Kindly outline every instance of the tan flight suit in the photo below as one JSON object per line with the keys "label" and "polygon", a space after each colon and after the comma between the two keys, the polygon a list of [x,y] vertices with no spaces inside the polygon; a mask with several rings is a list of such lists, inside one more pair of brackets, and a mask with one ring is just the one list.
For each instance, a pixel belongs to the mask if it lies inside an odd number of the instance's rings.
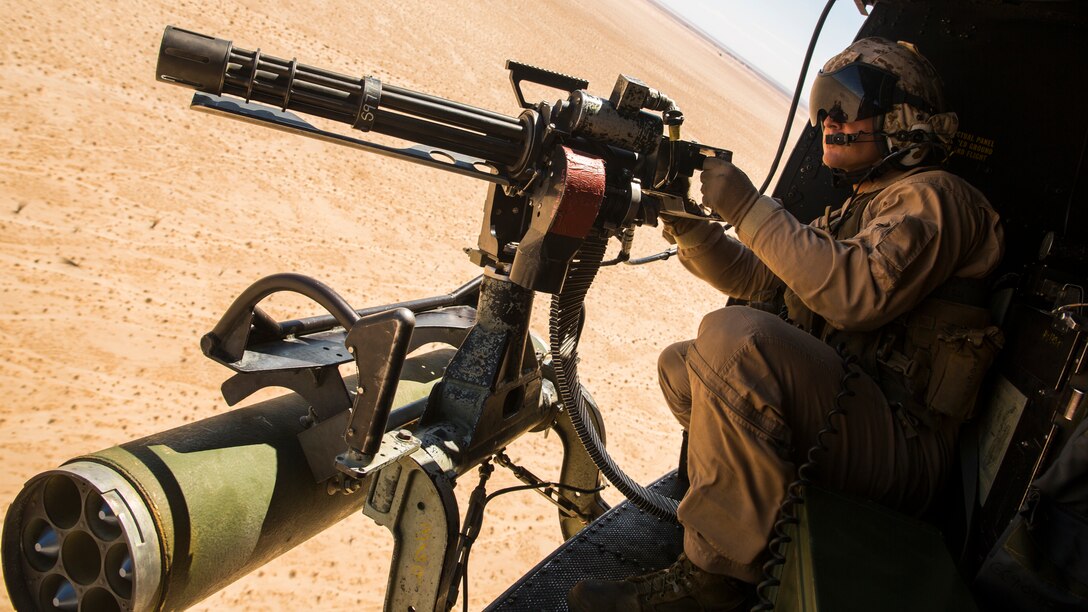
{"label": "tan flight suit", "polygon": [[[671,345],[659,359],[660,382],[668,405],[689,433],[688,469],[691,486],[677,513],[685,529],[685,553],[702,569],[752,582],[760,581],[766,545],[786,489],[834,404],[843,372],[842,360],[830,345],[774,315],[747,306],[732,306],[710,313],[703,319],[696,339]],[[838,241],[827,232],[827,215],[805,226],[769,197],[761,197],[736,228],[740,241],[726,235],[717,224],[701,224],[677,236],[680,260],[688,270],[730,296],[760,302],[783,284],[835,329],[864,331],[877,329],[909,312],[950,277],[984,278],[996,267],[1004,248],[998,217],[981,193],[954,175],[933,169],[887,175],[859,190],[878,193],[861,211],[859,232],[851,238]],[[920,511],[929,504],[953,458],[957,422],[938,418],[928,427],[892,411],[876,381],[864,375],[849,384],[855,395],[836,435],[827,436],[829,451],[818,455],[818,482],[910,511]]]}

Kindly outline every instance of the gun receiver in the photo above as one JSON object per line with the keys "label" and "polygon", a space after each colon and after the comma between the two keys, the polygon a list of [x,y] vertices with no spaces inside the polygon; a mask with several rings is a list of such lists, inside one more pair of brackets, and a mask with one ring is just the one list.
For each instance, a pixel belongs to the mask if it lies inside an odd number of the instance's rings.
{"label": "gun receiver", "polygon": [[[506,63],[515,94],[524,111],[514,117],[387,84],[371,76],[355,78],[233,46],[231,42],[168,26],[164,34],[157,66],[157,80],[197,89],[193,107],[490,181],[493,185],[487,203],[477,251],[471,253],[476,264],[510,274],[512,281],[534,291],[558,293],[577,249],[589,235],[619,236],[636,225],[656,224],[657,214],[713,219],[687,197],[688,180],[709,155],[729,159],[731,152],[679,139],[683,115],[671,99],[637,79],[621,75],[608,100],[587,93],[587,81],[511,61]],[[402,149],[318,129],[289,111],[315,116],[419,144]],[[521,86],[525,81],[565,90],[566,100],[532,106],[525,101]],[[585,184],[596,185],[583,193]]]}

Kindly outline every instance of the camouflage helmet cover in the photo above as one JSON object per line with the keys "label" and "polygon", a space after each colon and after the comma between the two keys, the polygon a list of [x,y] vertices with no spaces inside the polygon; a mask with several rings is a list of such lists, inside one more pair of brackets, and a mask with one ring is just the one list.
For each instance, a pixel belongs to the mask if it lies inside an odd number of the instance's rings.
{"label": "camouflage helmet cover", "polygon": [[[899,78],[895,86],[911,96],[925,101],[930,108],[919,108],[920,105],[903,102],[894,103],[889,112],[878,118],[875,128],[888,134],[888,150],[895,151],[911,143],[894,137],[897,133],[920,129],[935,135],[942,144],[949,145],[959,125],[956,113],[945,112],[945,103],[941,79],[934,67],[910,42],[894,42],[880,37],[871,37],[858,40],[825,63],[818,79],[855,63],[871,66],[890,73]],[[927,147],[922,147],[908,157],[916,157],[915,163],[925,156]],[[912,165],[910,159],[905,159],[905,165]],[[814,116],[820,109],[813,108]]]}

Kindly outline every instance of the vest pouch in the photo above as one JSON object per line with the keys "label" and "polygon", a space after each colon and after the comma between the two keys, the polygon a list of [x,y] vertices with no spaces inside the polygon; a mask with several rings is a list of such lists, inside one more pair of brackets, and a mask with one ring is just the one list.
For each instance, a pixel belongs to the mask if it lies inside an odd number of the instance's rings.
{"label": "vest pouch", "polygon": [[994,326],[976,329],[971,329],[955,326],[947,326],[937,337],[933,347],[930,374],[926,389],[925,404],[929,410],[962,422],[973,417],[977,396],[987,371],[1004,342],[1004,336],[1000,329]]}

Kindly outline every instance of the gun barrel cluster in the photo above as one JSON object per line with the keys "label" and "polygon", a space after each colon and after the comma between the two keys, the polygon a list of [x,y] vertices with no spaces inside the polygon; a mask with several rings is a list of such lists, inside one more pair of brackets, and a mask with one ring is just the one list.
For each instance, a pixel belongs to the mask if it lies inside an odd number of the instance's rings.
{"label": "gun barrel cluster", "polygon": [[443,148],[508,167],[517,162],[528,143],[530,130],[528,124],[517,118],[435,96],[385,84],[372,77],[353,77],[263,54],[258,50],[239,49],[228,41],[168,26],[163,38],[157,66],[157,79],[217,95],[229,95],[347,124],[359,129],[375,132],[417,143]]}

